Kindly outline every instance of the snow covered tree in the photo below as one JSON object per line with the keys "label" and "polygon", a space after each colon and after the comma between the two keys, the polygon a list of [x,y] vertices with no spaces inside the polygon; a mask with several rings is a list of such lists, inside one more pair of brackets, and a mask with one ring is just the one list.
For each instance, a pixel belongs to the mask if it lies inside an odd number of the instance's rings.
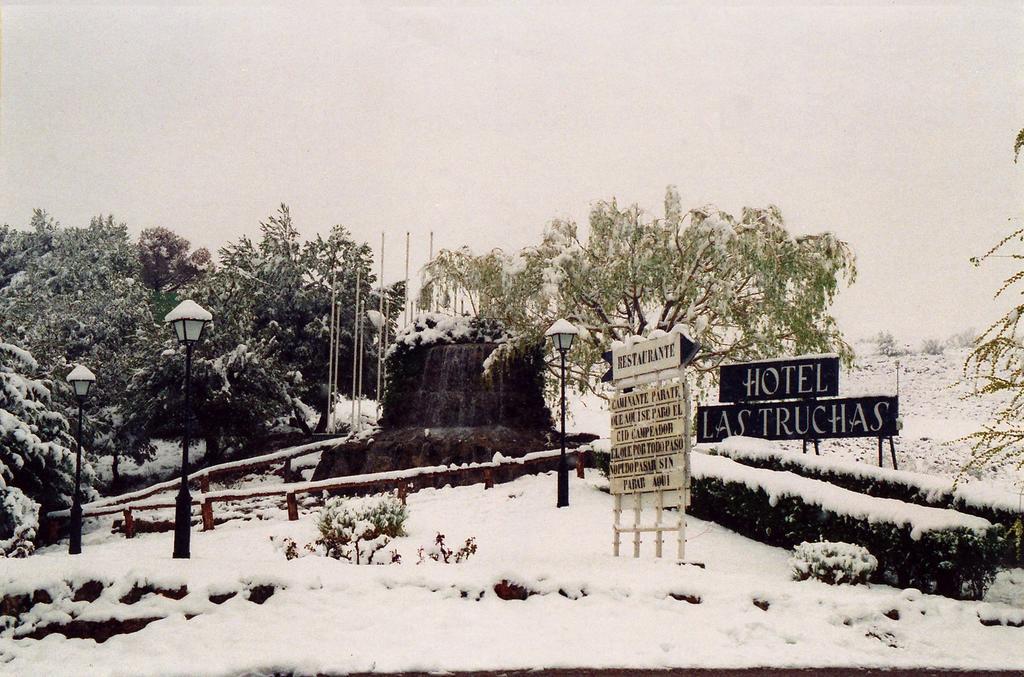
{"label": "snow covered tree", "polygon": [[805,352],[836,351],[849,360],[852,350],[842,337],[829,310],[841,280],[855,280],[855,260],[849,246],[829,233],[792,237],[777,207],[745,208],[738,218],[710,206],[683,212],[674,186],[666,190],[664,218],[653,219],[637,206],[621,209],[615,201],[596,203],[591,210],[587,234],[572,220],[555,220],[547,228],[540,244],[512,255],[496,250],[478,257],[466,250],[441,252],[425,270],[433,297],[454,310],[456,301],[481,316],[498,318],[523,340],[538,341],[555,317],[564,316],[581,329],[581,340],[570,354],[571,373],[578,387],[589,388],[606,367],[600,355],[615,341],[680,324],[704,347],[694,365],[699,375],[710,376],[723,362]]}
{"label": "snow covered tree", "polygon": [[194,280],[210,268],[212,259],[208,250],[201,248],[189,253],[192,244],[186,239],[164,227],[155,227],[143,230],[138,239],[138,251],[143,283],[157,293],[176,290]]}
{"label": "snow covered tree", "polygon": [[[10,343],[0,342],[0,555],[22,555],[30,553],[38,524],[40,505],[43,512],[70,504],[74,488],[74,458],[67,420],[53,406],[49,384],[46,380],[34,378],[39,366],[30,353]],[[92,476],[86,466],[83,473],[86,483]]]}
{"label": "snow covered tree", "polygon": [[140,264],[124,223],[117,223],[111,216],[94,218],[86,228],[63,228],[41,212],[35,212],[32,230],[18,236],[22,256],[19,270],[0,291],[0,334],[30,350],[42,367],[55,381],[54,397],[70,411],[76,406],[62,378],[75,362],[87,364],[98,373],[99,384],[90,400],[90,424],[96,434],[89,453],[112,455],[114,473],[123,450],[117,438],[123,432],[119,428],[126,406],[127,381],[141,359],[138,347],[145,332],[153,327],[146,288],[140,283]]}
{"label": "snow covered tree", "polygon": [[[318,402],[322,414],[326,409],[326,381],[332,267],[336,272],[342,319],[341,365],[351,365],[351,334],[356,271],[360,268],[361,288],[373,304],[372,253],[367,245],[355,243],[345,228],[335,225],[328,237],[303,242],[284,204],[277,213],[261,224],[261,237],[257,242],[245,237],[219,250],[219,266],[197,283],[182,290],[214,313],[214,323],[193,356],[194,408],[199,433],[214,456],[228,446],[235,447],[266,433],[273,420],[289,417],[299,427],[305,426],[304,403]],[[182,359],[168,333],[164,332],[147,348],[153,359],[138,372],[131,388],[138,403],[130,425],[141,441],[148,435],[180,430]],[[376,363],[367,341],[366,368]],[[402,308],[400,300],[394,303],[393,316]]]}
{"label": "snow covered tree", "polygon": [[[965,438],[973,443],[972,456],[963,471],[979,470],[985,467],[1009,464],[1019,468],[1024,467],[1024,349],[1020,332],[1024,303],[1018,303],[978,336],[965,362],[963,373],[975,396],[1003,396],[1005,403],[996,412],[994,418],[980,430]],[[1024,227],[1008,235],[982,256],[971,258],[972,265],[979,266],[988,259],[1004,256],[1014,260],[1024,258],[1020,248],[1024,241]],[[1024,277],[1024,270],[1018,270],[1005,279],[994,295],[998,299],[1011,292],[1020,290]]]}

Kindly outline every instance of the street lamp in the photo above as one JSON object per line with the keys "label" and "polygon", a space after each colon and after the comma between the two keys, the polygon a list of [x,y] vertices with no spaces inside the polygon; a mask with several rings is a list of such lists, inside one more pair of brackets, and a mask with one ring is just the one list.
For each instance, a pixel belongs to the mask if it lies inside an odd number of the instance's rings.
{"label": "street lamp", "polygon": [[89,369],[82,365],[78,365],[67,375],[67,381],[72,385],[78,404],[78,421],[76,441],[76,460],[75,485],[71,515],[69,554],[80,554],[81,548],[82,512],[80,490],[80,482],[82,450],[83,403],[95,382],[95,376]]}
{"label": "street lamp", "polygon": [[185,420],[182,450],[181,475],[180,487],[176,499],[174,548],[173,558],[190,558],[191,498],[188,487],[188,454],[191,432],[191,380],[192,350],[207,324],[212,321],[212,314],[191,300],[184,300],[165,316],[165,322],[173,326],[178,341],[184,344],[186,349],[185,382]]}
{"label": "street lamp", "polygon": [[565,429],[565,390],[566,378],[565,374],[566,354],[571,348],[574,339],[579,331],[565,319],[559,319],[548,329],[545,335],[551,337],[553,346],[560,353],[561,367],[561,451],[558,466],[557,507],[565,507],[569,505],[568,494],[568,469],[566,460]]}

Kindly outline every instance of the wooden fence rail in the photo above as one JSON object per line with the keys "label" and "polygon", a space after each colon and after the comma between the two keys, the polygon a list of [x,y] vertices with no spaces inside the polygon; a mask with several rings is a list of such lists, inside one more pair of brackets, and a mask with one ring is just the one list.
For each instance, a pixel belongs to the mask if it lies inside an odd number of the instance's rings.
{"label": "wooden fence rail", "polygon": [[[312,482],[298,482],[257,487],[243,490],[208,490],[192,500],[192,504],[199,506],[203,531],[213,530],[215,525],[214,508],[215,504],[264,497],[284,497],[289,521],[298,520],[298,496],[303,495],[331,493],[337,495],[357,495],[395,490],[404,503],[407,494],[426,488],[437,488],[447,485],[457,486],[483,483],[485,489],[493,488],[496,482],[508,482],[524,475],[550,471],[557,468],[559,449],[532,453],[520,458],[504,458],[498,461],[451,467],[412,468],[407,470],[334,478]],[[174,508],[174,502],[164,499],[91,507],[83,515],[92,517],[122,513],[125,537],[132,538],[136,532],[135,516],[137,512]],[[567,450],[567,456],[573,456],[577,475],[583,478],[588,447]],[[59,528],[57,519],[50,522],[55,532]],[[51,533],[52,540],[57,540],[57,533]],[[60,514],[50,513],[59,518]]]}

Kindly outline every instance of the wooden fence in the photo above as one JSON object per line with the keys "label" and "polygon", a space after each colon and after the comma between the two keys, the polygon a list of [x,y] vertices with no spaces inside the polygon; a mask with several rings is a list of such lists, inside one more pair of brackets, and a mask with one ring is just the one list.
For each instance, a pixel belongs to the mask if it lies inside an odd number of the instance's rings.
{"label": "wooden fence", "polygon": [[[395,490],[404,503],[407,494],[426,488],[438,488],[448,485],[457,486],[483,483],[486,490],[498,483],[508,482],[524,475],[556,470],[560,450],[535,452],[520,458],[503,458],[497,461],[456,466],[440,466],[326,479],[318,481],[289,483],[241,489],[209,490],[209,478],[243,467],[248,471],[283,461],[279,472],[287,478],[292,459],[313,452],[306,450],[301,453],[280,456],[270,461],[262,460],[249,464],[230,464],[232,469],[211,468],[189,477],[200,481],[200,494],[192,498],[192,505],[199,506],[203,531],[215,528],[214,506],[218,504],[263,497],[284,497],[289,520],[298,520],[298,496],[311,494],[358,495]],[[169,482],[120,498],[129,500],[83,506],[83,517],[94,517],[122,513],[125,537],[132,538],[136,532],[135,516],[139,512],[175,508],[173,499],[145,500],[157,493],[175,488],[177,482]],[[62,524],[69,515],[69,510],[50,512],[48,541],[53,542],[58,539]],[[577,476],[583,478],[588,448],[580,447],[566,452],[575,465]]]}

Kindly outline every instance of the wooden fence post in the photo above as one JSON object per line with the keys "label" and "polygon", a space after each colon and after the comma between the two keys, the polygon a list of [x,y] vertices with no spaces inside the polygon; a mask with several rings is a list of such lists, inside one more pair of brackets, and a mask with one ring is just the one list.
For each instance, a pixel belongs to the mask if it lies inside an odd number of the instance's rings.
{"label": "wooden fence post", "polygon": [[398,497],[402,504],[407,505],[408,483],[404,480],[399,483],[397,491]]}
{"label": "wooden fence post", "polygon": [[135,527],[134,518],[130,507],[123,509],[124,529],[126,538],[130,539],[135,536]]}
{"label": "wooden fence post", "polygon": [[484,469],[484,486],[485,490],[490,489],[494,487],[494,472],[493,468],[488,467]]}
{"label": "wooden fence post", "polygon": [[203,531],[214,530],[214,523],[212,501],[208,500],[204,500],[201,504],[201,508]]}
{"label": "wooden fence post", "polygon": [[293,491],[286,494],[286,500],[288,516],[289,521],[298,521],[298,509],[296,495]]}
{"label": "wooden fence post", "polygon": [[200,478],[200,489],[201,493],[205,493],[209,492],[210,483],[208,474],[203,474]]}
{"label": "wooden fence post", "polygon": [[576,449],[576,474],[578,478],[583,479],[585,475],[585,450],[581,449]]}

